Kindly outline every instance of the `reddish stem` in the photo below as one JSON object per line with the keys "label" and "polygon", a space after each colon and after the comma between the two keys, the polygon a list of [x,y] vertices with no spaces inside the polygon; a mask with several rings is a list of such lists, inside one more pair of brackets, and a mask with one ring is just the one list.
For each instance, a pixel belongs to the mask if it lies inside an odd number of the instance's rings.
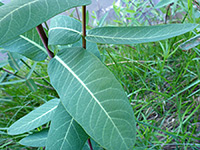
{"label": "reddish stem", "polygon": [[46,49],[49,57],[52,58],[54,57],[54,53],[49,50],[48,45],[48,39],[42,25],[41,24],[36,27],[36,28],[38,32],[38,34],[39,34],[42,41],[44,45],[44,46]]}
{"label": "reddish stem", "polygon": [[85,50],[86,48],[86,39],[85,41],[86,33],[86,6],[82,6],[82,33],[83,31],[82,40],[82,46]]}
{"label": "reddish stem", "polygon": [[90,138],[88,140],[88,145],[89,143],[90,150],[94,150],[93,149]]}

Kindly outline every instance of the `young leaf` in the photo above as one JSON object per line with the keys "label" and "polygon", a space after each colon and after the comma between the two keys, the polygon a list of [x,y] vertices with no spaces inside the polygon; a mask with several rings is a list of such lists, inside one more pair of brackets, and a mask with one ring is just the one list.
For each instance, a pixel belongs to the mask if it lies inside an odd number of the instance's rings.
{"label": "young leaf", "polygon": [[196,35],[195,37],[193,37],[190,39],[186,41],[180,45],[180,48],[184,50],[188,50],[200,44],[200,34]]}
{"label": "young leaf", "polygon": [[[92,53],[97,57],[100,59],[101,59],[100,53],[98,49],[98,47],[96,43],[94,43],[87,41],[86,46],[87,44],[86,50],[87,50]],[[82,37],[81,40],[80,40],[72,45],[72,47],[82,47]]]}
{"label": "young leaf", "polygon": [[50,101],[49,101],[31,112],[25,116],[21,118],[13,124],[8,128],[8,134],[13,135],[21,134],[32,130],[46,123],[52,119],[52,115],[53,115],[55,109],[56,109],[59,102],[59,100],[58,99],[54,99]]}
{"label": "young leaf", "polygon": [[48,68],[48,72],[52,84],[57,91],[60,97],[63,104],[72,117],[77,121],[90,136],[102,146],[107,149],[111,150],[122,149],[130,149],[134,146],[135,140],[135,133],[136,135],[135,126],[134,113],[124,92],[121,86],[114,76],[101,62],[101,61],[82,48],[66,48],[59,52],[50,62]]}
{"label": "young leaf", "polygon": [[41,132],[34,133],[30,135],[29,135],[26,137],[20,140],[19,143],[22,145],[24,145],[28,147],[45,147],[46,143],[46,141],[48,133],[48,129],[47,129],[40,131]]}
{"label": "young leaf", "polygon": [[25,56],[30,59],[37,61],[39,61],[43,60],[47,57],[47,53],[44,47],[39,35],[36,30],[37,29],[30,29],[32,30],[28,31],[22,35],[21,35],[14,39],[8,42],[1,45],[0,46],[7,50],[11,52],[15,52]]}
{"label": "young leaf", "polygon": [[49,45],[65,45],[74,43],[80,40],[82,34],[81,33],[82,27],[81,23],[77,20],[73,18],[67,16],[61,15],[54,17],[51,21],[49,32]]}
{"label": "young leaf", "polygon": [[88,136],[82,128],[69,114],[66,109],[63,105],[61,101],[56,110],[52,120],[51,123],[50,129],[47,140],[46,147],[47,150],[81,150],[84,145],[84,144],[88,138]]}
{"label": "young leaf", "polygon": [[46,21],[54,16],[71,8],[84,5],[87,5],[91,3],[91,0],[30,0],[14,0],[7,4],[0,7],[0,29],[1,27],[0,34],[0,44],[4,43],[9,40],[29,30]]}
{"label": "young leaf", "polygon": [[171,24],[169,25],[147,26],[127,27],[100,27],[89,30],[87,35],[86,40],[97,43],[101,43],[118,44],[126,44],[143,43],[157,41],[169,38],[180,35],[192,30],[199,25],[195,24]]}

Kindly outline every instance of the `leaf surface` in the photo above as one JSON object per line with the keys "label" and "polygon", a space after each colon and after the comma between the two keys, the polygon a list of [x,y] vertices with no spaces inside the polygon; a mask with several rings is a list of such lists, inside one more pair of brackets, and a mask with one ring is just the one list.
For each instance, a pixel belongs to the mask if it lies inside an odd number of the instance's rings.
{"label": "leaf surface", "polygon": [[112,73],[102,64],[100,60],[93,55],[86,51],[82,48],[66,48],[59,52],[50,62],[48,68],[48,72],[52,84],[57,91],[60,97],[63,104],[69,113],[83,128],[95,141],[105,148],[110,150],[123,149],[131,149],[135,142],[135,124],[134,115],[133,111],[125,94],[121,86]]}
{"label": "leaf surface", "polygon": [[52,119],[52,116],[55,110],[56,109],[59,102],[59,100],[58,99],[54,99],[52,100],[51,100],[41,106],[30,112],[30,113],[23,117],[18,120],[8,128],[8,134],[13,135],[21,134],[27,132],[36,128],[46,123]]}
{"label": "leaf surface", "polygon": [[44,147],[46,145],[46,141],[48,133],[48,129],[44,130],[43,130],[37,133],[32,133],[34,134],[29,135],[26,137],[20,140],[19,143],[22,145],[24,145],[28,147]]}
{"label": "leaf surface", "polygon": [[178,0],[162,0],[156,4],[155,7],[157,9],[168,5],[177,1]]}
{"label": "leaf surface", "polygon": [[89,41],[99,43],[118,44],[126,44],[143,43],[157,41],[162,40],[176,36],[180,35],[192,30],[199,25],[195,24],[171,24],[169,25],[147,26],[127,27],[100,27],[92,29],[88,31],[86,39]]}
{"label": "leaf surface", "polygon": [[4,43],[9,40],[33,28],[46,21],[54,16],[71,8],[84,5],[87,5],[91,3],[91,0],[30,0],[14,0],[7,4],[0,7],[0,44]]}
{"label": "leaf surface", "polygon": [[8,42],[1,45],[0,46],[7,50],[11,52],[15,52],[25,56],[30,59],[37,61],[39,61],[43,60],[47,57],[47,53],[44,47],[39,35],[36,30],[37,29],[32,29],[14,39]]}
{"label": "leaf surface", "polygon": [[74,43],[81,39],[82,32],[81,34],[82,27],[81,22],[71,17],[66,16],[62,15],[60,15],[55,17],[51,20],[51,22],[49,32],[49,45],[65,45]]}
{"label": "leaf surface", "polygon": [[69,114],[66,109],[61,102],[58,106],[55,112],[55,114],[52,120],[51,124],[50,129],[47,140],[47,145],[46,149],[49,150],[81,150],[84,145],[86,140],[87,140],[88,136],[82,128]]}
{"label": "leaf surface", "polygon": [[195,37],[193,37],[190,39],[186,41],[180,45],[180,48],[184,50],[188,50],[200,44],[200,34],[196,35]]}

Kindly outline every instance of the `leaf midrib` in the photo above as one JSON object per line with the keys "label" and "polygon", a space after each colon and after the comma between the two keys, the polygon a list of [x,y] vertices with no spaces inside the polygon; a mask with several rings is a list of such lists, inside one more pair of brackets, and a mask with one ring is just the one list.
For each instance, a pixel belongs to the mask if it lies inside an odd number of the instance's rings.
{"label": "leaf midrib", "polygon": [[81,32],[78,31],[70,28],[64,27],[54,27],[50,29],[49,32],[49,33],[53,30],[60,30],[58,29],[63,30],[68,30],[79,34],[82,35]]}
{"label": "leaf midrib", "polygon": [[[124,141],[122,136],[117,127],[110,116],[109,115],[98,100],[93,94],[90,90],[85,84],[75,73],[61,58],[56,55],[54,58],[60,63],[74,76],[81,84],[88,92],[94,99],[101,108],[106,115],[109,119],[117,131],[120,136],[120,137],[122,140],[123,141]],[[127,147],[126,143],[125,146]]]}

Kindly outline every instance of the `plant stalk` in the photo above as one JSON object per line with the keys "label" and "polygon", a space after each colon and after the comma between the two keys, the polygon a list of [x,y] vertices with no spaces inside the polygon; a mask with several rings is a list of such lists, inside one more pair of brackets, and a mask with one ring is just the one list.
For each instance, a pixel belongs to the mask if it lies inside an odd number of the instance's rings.
{"label": "plant stalk", "polygon": [[82,6],[82,33],[83,31],[82,40],[82,46],[85,50],[86,48],[86,39],[85,41],[86,33],[86,6]]}
{"label": "plant stalk", "polygon": [[[82,40],[82,46],[85,50],[86,48],[86,39],[85,41],[86,33],[86,6],[82,6],[82,33],[83,31]],[[94,150],[93,149],[90,138],[88,140],[88,145],[89,143],[90,150]]]}
{"label": "plant stalk", "polygon": [[39,34],[41,39],[43,43],[45,48],[46,48],[48,55],[51,59],[54,57],[54,53],[49,50],[48,45],[48,39],[42,25],[41,24],[36,27],[36,28],[38,32],[38,34]]}

